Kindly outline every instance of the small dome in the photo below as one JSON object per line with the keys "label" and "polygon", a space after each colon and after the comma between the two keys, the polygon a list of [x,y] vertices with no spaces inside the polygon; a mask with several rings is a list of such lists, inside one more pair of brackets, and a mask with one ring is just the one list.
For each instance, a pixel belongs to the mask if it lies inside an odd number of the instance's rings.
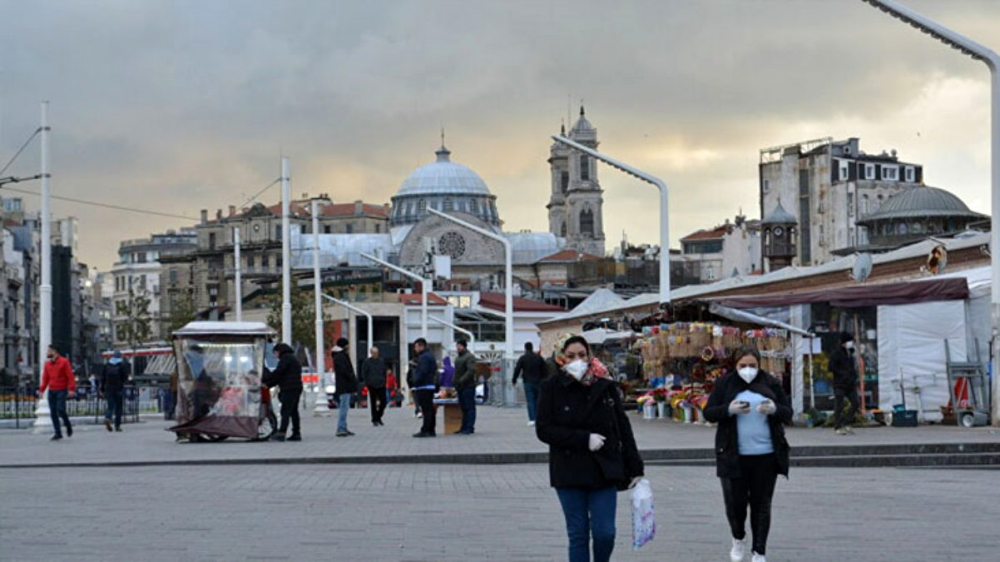
{"label": "small dome", "polygon": [[406,178],[397,192],[395,196],[434,195],[467,195],[488,196],[492,195],[486,184],[478,174],[466,166],[457,163],[451,162],[449,150],[443,146],[436,152],[437,161],[422,166],[413,172]]}
{"label": "small dome", "polygon": [[890,197],[872,214],[863,218],[864,221],[869,221],[891,219],[902,219],[926,217],[980,217],[985,216],[971,211],[963,201],[953,194],[943,189],[925,186],[911,188]]}
{"label": "small dome", "polygon": [[797,219],[782,206],[780,200],[776,207],[761,221],[761,225],[772,224],[797,224]]}
{"label": "small dome", "polygon": [[571,133],[591,132],[594,131],[594,128],[587,118],[586,120],[584,107],[581,104],[580,112],[580,116],[577,122],[572,126]]}

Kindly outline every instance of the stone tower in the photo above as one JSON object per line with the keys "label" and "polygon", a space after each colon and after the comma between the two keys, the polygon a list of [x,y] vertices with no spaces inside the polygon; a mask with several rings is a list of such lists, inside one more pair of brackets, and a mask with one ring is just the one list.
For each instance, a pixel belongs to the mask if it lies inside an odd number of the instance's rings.
{"label": "stone tower", "polygon": [[[550,232],[566,239],[568,248],[600,256],[605,255],[605,237],[603,227],[603,203],[602,192],[597,175],[597,161],[586,155],[556,143],[550,148],[551,193],[548,205]],[[585,146],[596,149],[598,145],[596,130],[586,118],[584,107],[581,106],[579,118],[570,131],[568,137]]]}
{"label": "stone tower", "polygon": [[762,219],[761,224],[763,237],[762,254],[765,272],[775,271],[792,265],[796,254],[797,220],[795,216],[786,211],[779,200],[775,208]]}

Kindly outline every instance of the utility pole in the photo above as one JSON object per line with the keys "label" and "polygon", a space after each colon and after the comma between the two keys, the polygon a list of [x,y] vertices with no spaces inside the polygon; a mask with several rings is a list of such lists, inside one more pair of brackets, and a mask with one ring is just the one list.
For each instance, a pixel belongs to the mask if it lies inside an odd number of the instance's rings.
{"label": "utility pole", "polygon": [[242,283],[241,244],[240,227],[235,227],[234,232],[234,254],[235,276],[235,294],[236,316],[237,322],[242,322]]}
{"label": "utility pole", "polygon": [[291,265],[290,230],[290,163],[288,157],[284,156],[281,158],[282,218],[282,254],[283,258],[282,265],[282,341],[287,344],[292,345]]}
{"label": "utility pole", "polygon": [[[48,102],[44,100],[41,104],[40,124],[41,182],[41,271],[39,333],[39,385],[45,364],[47,349],[51,343],[52,329],[51,247],[50,174],[50,129],[48,123]],[[36,411],[35,433],[47,432],[51,422],[46,392],[45,396],[39,396]]]}

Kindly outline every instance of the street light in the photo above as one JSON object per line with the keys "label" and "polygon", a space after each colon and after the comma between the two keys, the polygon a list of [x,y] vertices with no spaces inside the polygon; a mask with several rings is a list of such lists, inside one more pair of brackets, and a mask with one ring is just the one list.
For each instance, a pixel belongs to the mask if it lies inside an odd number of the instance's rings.
{"label": "street light", "polygon": [[428,212],[492,239],[498,241],[503,245],[505,254],[505,359],[509,361],[514,359],[514,329],[513,296],[512,253],[509,240],[503,236],[432,208],[428,207]]}
{"label": "street light", "polygon": [[993,427],[1000,427],[1000,77],[998,73],[1000,58],[994,51],[953,31],[893,0],[861,0],[929,35],[941,42],[983,63],[988,67],[991,77],[991,258],[992,348],[992,401],[991,414]]}
{"label": "street light", "polygon": [[[396,266],[369,254],[361,253],[361,257],[368,260],[376,263],[406,276],[421,282],[421,336],[426,340],[428,332],[428,287],[431,281],[403,268]],[[408,329],[408,321],[406,326]]]}
{"label": "street light", "polygon": [[371,314],[366,311],[347,302],[325,294],[323,294],[322,297],[349,310],[366,317],[367,319],[367,344],[366,357],[370,356],[373,343],[373,318]]}
{"label": "street light", "polygon": [[666,308],[670,301],[669,225],[668,216],[668,187],[663,181],[656,177],[603,154],[593,149],[560,135],[552,135],[552,140],[578,151],[583,152],[610,166],[656,187],[660,194],[660,272],[659,299],[661,308]]}
{"label": "street light", "polygon": [[[39,336],[39,385],[44,369],[44,364],[48,347],[51,343],[52,333],[51,235],[50,188],[50,128],[48,124],[48,102],[44,100],[41,104],[40,123],[40,137],[41,215],[41,266]],[[36,420],[33,431],[39,433],[46,430],[51,423],[46,390],[46,396],[39,396],[36,412]]]}
{"label": "street light", "polygon": [[290,163],[288,157],[282,156],[281,161],[281,179],[282,201],[281,208],[282,220],[281,224],[282,238],[282,342],[291,345],[292,341],[291,267],[290,214],[290,201],[291,197],[290,186]]}

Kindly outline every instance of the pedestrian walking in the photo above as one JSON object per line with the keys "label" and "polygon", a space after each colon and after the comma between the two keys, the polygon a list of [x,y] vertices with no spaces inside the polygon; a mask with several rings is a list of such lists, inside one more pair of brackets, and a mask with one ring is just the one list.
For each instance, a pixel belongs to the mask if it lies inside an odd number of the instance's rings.
{"label": "pedestrian walking", "polygon": [[121,352],[116,350],[103,367],[100,383],[101,390],[106,400],[106,405],[104,424],[108,432],[112,432],[112,423],[114,431],[121,432],[124,401],[124,388],[130,377],[130,365],[123,360]]}
{"label": "pedestrian walking", "polygon": [[476,387],[477,383],[476,370],[476,364],[477,360],[474,354],[469,351],[465,340],[460,339],[455,342],[458,353],[454,370],[454,385],[462,414],[462,426],[455,434],[471,435],[475,433],[476,413]]}
{"label": "pedestrian walking", "polygon": [[422,416],[422,425],[420,431],[412,436],[416,438],[425,438],[436,437],[436,418],[433,400],[436,386],[437,363],[424,338],[418,338],[413,345],[414,353],[417,359],[413,374],[411,386],[416,403]]}
{"label": "pedestrian walking", "polygon": [[555,489],[564,514],[569,542],[569,562],[587,562],[591,561],[590,544],[593,540],[593,561],[608,562],[614,549],[616,530],[617,491],[632,488],[644,475],[644,465],[636,445],[631,426],[623,408],[619,388],[610,378],[604,365],[592,356],[588,343],[581,336],[567,338],[561,352],[568,361],[558,373],[542,381],[538,400],[536,432],[538,438],[549,446],[549,463],[550,483]]}
{"label": "pedestrian walking", "polygon": [[350,342],[345,338],[339,338],[336,342],[336,346],[332,349],[333,366],[335,373],[335,396],[338,406],[338,418],[337,437],[346,437],[356,435],[348,429],[347,420],[353,396],[358,390],[358,383],[354,368],[347,349]]}
{"label": "pedestrian walking", "polygon": [[285,441],[286,433],[291,422],[292,433],[288,440],[295,442],[301,441],[301,425],[299,411],[299,402],[303,391],[302,376],[302,367],[291,346],[285,343],[278,343],[271,352],[278,360],[278,364],[273,371],[266,373],[263,381],[266,387],[279,387],[278,397],[281,407],[280,415],[281,419],[280,426],[271,438],[277,441]]}
{"label": "pedestrian walking", "polygon": [[764,562],[771,517],[771,504],[778,474],[789,476],[789,446],[785,437],[783,424],[791,421],[793,410],[779,379],[759,369],[760,355],[756,347],[744,346],[733,353],[734,367],[717,381],[704,410],[706,420],[717,424],[715,443],[717,474],[721,482],[726,512],[733,540],[730,554],[732,562],[741,562],[746,556],[746,534],[745,527],[749,505],[752,536],[752,562]]}
{"label": "pedestrian walking", "polygon": [[47,358],[43,370],[41,383],[39,389],[39,397],[48,390],[48,402],[50,410],[50,414],[54,430],[53,441],[62,439],[62,433],[60,425],[60,419],[65,423],[67,436],[72,438],[73,430],[66,408],[67,396],[69,392],[76,393],[76,382],[70,363],[66,358],[61,356],[54,346],[48,346],[47,351]]}
{"label": "pedestrian walking", "polygon": [[[835,432],[840,435],[853,434],[852,424],[854,423],[859,407],[858,382],[859,382],[855,350],[854,337],[849,333],[843,331],[840,335],[840,345],[831,355],[829,363],[829,370],[833,373],[834,401],[834,418]],[[844,412],[844,405],[845,399],[848,403],[848,410],[846,416]]]}
{"label": "pedestrian walking", "polygon": [[372,425],[375,427],[384,426],[382,419],[386,408],[388,395],[387,384],[387,365],[384,359],[380,357],[380,350],[373,345],[370,350],[370,356],[363,361],[361,368],[362,381],[367,388],[371,414]]}
{"label": "pedestrian walking", "polygon": [[538,395],[541,381],[545,378],[547,370],[545,361],[540,355],[535,353],[531,342],[525,342],[524,347],[524,354],[517,360],[511,384],[516,387],[518,378],[523,375],[524,392],[527,405],[528,426],[535,426]]}

